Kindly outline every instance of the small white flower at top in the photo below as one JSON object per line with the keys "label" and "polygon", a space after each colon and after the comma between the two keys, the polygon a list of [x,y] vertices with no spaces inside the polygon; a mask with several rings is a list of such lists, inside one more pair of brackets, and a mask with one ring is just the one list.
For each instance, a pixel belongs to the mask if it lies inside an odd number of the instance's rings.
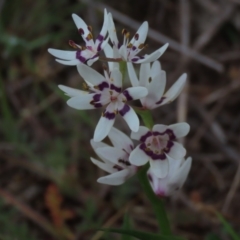
{"label": "small white flower at top", "polygon": [[103,50],[103,49],[106,45],[108,41],[108,37],[105,41],[106,34],[107,36],[108,24],[108,20],[109,20],[107,12],[105,8],[104,13],[104,21],[103,26],[95,42],[94,43],[91,27],[87,26],[85,22],[78,16],[76,14],[72,14],[72,17],[78,29],[78,30],[82,37],[85,42],[86,46],[80,46],[72,41],[71,39],[69,42],[70,46],[78,50],[74,51],[67,51],[55,49],[48,49],[48,52],[54,56],[58,58],[56,61],[65,65],[76,65],[80,63],[86,63],[90,66],[96,61],[99,59],[99,52]]}
{"label": "small white flower at top", "polygon": [[192,161],[191,157],[187,158],[187,160],[183,159],[180,159],[176,160],[169,157],[168,156],[169,166],[169,171],[165,178],[157,178],[152,169],[152,168],[149,169],[147,174],[151,186],[156,195],[161,198],[164,197],[168,197],[177,193],[177,192],[183,185],[186,180],[187,177],[191,167]]}
{"label": "small white flower at top", "polygon": [[91,140],[91,144],[98,157],[102,159],[102,162],[94,158],[91,158],[91,161],[100,168],[105,171],[110,174],[104,177],[101,177],[96,181],[103,184],[112,185],[120,185],[124,183],[124,182],[135,174],[137,170],[137,167],[132,165],[129,161],[129,156],[134,146],[132,140],[126,135],[124,133],[113,127],[110,131],[108,135],[113,145],[114,146],[110,146],[102,142],[96,142],[93,140]]}
{"label": "small white flower at top", "polygon": [[145,21],[139,28],[137,32],[131,40],[129,43],[129,38],[130,34],[124,29],[122,32],[124,36],[123,44],[120,44],[117,37],[116,30],[111,13],[109,13],[109,36],[114,48],[118,50],[118,57],[122,59],[124,61],[136,63],[142,63],[151,62],[156,60],[164,53],[168,46],[168,43],[163,46],[149,55],[139,56],[136,55],[147,46],[144,43],[146,39],[148,31],[148,22]]}
{"label": "small white flower at top", "polygon": [[64,91],[67,95],[71,97],[67,102],[70,107],[81,110],[87,109],[91,109],[100,108],[105,105],[107,105],[106,109],[104,110],[101,118],[96,127],[94,134],[94,141],[100,141],[106,137],[114,123],[117,114],[119,113],[124,119],[127,123],[131,130],[135,132],[139,130],[139,120],[137,115],[133,109],[125,102],[138,99],[146,96],[148,92],[146,88],[141,86],[137,87],[130,87],[122,91],[122,75],[120,71],[115,67],[109,74],[105,69],[105,76],[103,76],[93,69],[83,64],[79,64],[77,68],[80,74],[86,82],[88,91],[83,91],[75,89],[70,88],[59,84],[59,88]]}
{"label": "small white flower at top", "polygon": [[151,170],[158,178],[162,178],[166,177],[169,170],[169,164],[167,156],[168,156],[174,159],[181,159],[185,156],[186,152],[185,148],[179,143],[176,140],[187,135],[190,129],[189,124],[185,123],[177,123],[169,126],[158,124],[153,126],[152,130],[150,130],[146,127],[140,126],[138,132],[131,132],[131,138],[142,142],[131,152],[129,160],[133,165],[140,166],[146,164],[149,160],[150,164]]}
{"label": "small white flower at top", "polygon": [[181,92],[186,82],[187,74],[182,74],[179,78],[166,93],[164,93],[166,84],[166,72],[162,70],[159,62],[155,60],[152,64],[148,63],[141,64],[139,76],[139,80],[133,66],[131,63],[127,65],[130,79],[132,86],[136,87],[137,86],[142,86],[148,88],[148,95],[140,100],[144,109],[153,109],[163,105],[171,102],[177,98]]}

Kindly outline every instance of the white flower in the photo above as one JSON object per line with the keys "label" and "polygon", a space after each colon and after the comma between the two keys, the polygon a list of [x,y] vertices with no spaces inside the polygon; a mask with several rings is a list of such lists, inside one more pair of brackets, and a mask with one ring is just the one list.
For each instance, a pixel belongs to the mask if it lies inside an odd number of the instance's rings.
{"label": "white flower", "polygon": [[148,88],[148,95],[144,98],[140,99],[142,104],[144,108],[149,109],[153,109],[165,104],[169,103],[176,99],[181,92],[186,82],[187,75],[184,72],[179,78],[166,93],[164,93],[166,84],[166,72],[162,70],[161,71],[161,67],[160,62],[156,61],[151,65],[148,63],[141,64],[139,76],[139,79],[138,79],[132,63],[127,64],[130,80],[133,86],[142,86]]}
{"label": "white flower", "polygon": [[81,110],[88,109],[92,109],[99,108],[105,105],[107,105],[106,109],[104,110],[101,118],[96,127],[94,134],[94,141],[100,141],[107,136],[110,130],[114,123],[116,115],[119,113],[124,119],[127,123],[131,130],[135,132],[139,130],[139,120],[137,115],[133,109],[125,103],[128,101],[135,100],[143,97],[147,95],[147,89],[144,87],[131,87],[126,89],[122,92],[122,75],[120,71],[116,68],[111,71],[110,74],[105,70],[105,77],[100,74],[86,65],[81,64],[77,66],[77,68],[80,74],[86,82],[88,90],[88,92],[74,89],[65,86],[59,85],[59,88],[64,91],[67,95],[71,97],[67,102],[70,107]]}
{"label": "white flower", "polygon": [[156,195],[160,197],[165,197],[170,196],[176,193],[183,185],[186,180],[187,177],[191,167],[192,161],[191,157],[188,157],[186,161],[185,159],[180,160],[176,160],[169,157],[168,156],[169,166],[169,171],[165,178],[160,178],[156,177],[152,170],[152,168],[150,168],[147,174],[151,186]]}
{"label": "white flower", "polygon": [[118,185],[122,184],[136,173],[137,167],[130,164],[129,159],[129,155],[133,149],[133,143],[131,139],[123,133],[115,128],[112,128],[108,135],[113,145],[114,146],[110,146],[102,142],[95,142],[91,139],[91,144],[94,150],[99,157],[103,161],[99,161],[94,158],[91,158],[91,161],[100,168],[109,173],[110,174],[104,177],[101,177],[96,181],[103,184],[114,185]]}
{"label": "white flower", "polygon": [[190,126],[186,123],[177,123],[169,126],[158,124],[153,126],[153,130],[150,130],[146,127],[140,125],[138,132],[131,132],[131,138],[142,142],[132,151],[129,159],[131,163],[137,166],[145,165],[149,160],[150,164],[151,170],[157,177],[162,178],[166,177],[169,169],[169,163],[167,157],[168,156],[174,159],[181,159],[185,156],[186,152],[185,148],[179,143],[174,140],[186,136],[190,130]]}
{"label": "white flower", "polygon": [[148,22],[145,21],[139,28],[137,32],[131,40],[129,43],[129,33],[125,30],[122,32],[124,36],[123,44],[120,44],[117,37],[116,33],[116,29],[113,20],[111,13],[109,13],[109,35],[114,48],[118,50],[119,57],[123,60],[128,62],[139,63],[144,63],[151,62],[156,60],[164,53],[168,46],[168,43],[163,46],[149,55],[139,56],[135,56],[145,47],[144,43],[146,39],[148,31]]}
{"label": "white flower", "polygon": [[76,44],[72,41],[69,41],[69,44],[73,47],[77,49],[76,51],[67,51],[55,49],[48,49],[48,52],[59,59],[55,60],[65,65],[76,65],[80,63],[86,63],[90,66],[91,65],[96,61],[98,60],[99,56],[99,52],[104,48],[108,41],[108,38],[104,40],[107,34],[108,26],[108,14],[105,8],[104,15],[104,21],[102,29],[94,43],[92,32],[90,27],[86,25],[86,24],[80,17],[75,14],[72,14],[72,17],[78,29],[78,30],[86,44],[86,46],[82,47]]}

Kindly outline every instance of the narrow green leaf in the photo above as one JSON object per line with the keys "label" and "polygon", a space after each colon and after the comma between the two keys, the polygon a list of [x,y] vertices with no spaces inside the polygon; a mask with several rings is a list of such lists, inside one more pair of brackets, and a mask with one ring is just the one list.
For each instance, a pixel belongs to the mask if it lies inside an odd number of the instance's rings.
{"label": "narrow green leaf", "polygon": [[[127,213],[124,215],[123,230],[130,230],[131,228],[129,219],[129,215]],[[123,233],[121,240],[132,240],[131,236],[127,235],[124,235]]]}
{"label": "narrow green leaf", "polygon": [[221,222],[223,224],[224,228],[228,234],[232,237],[233,240],[240,240],[240,236],[236,233],[232,227],[227,221],[220,213],[216,213],[216,214],[218,218]]}
{"label": "narrow green leaf", "polygon": [[133,230],[114,229],[113,229],[98,229],[96,230],[107,232],[120,233],[118,234],[128,235],[139,239],[140,240],[174,240],[186,240],[185,238],[172,236],[168,236],[156,234],[154,234],[146,232],[139,231]]}
{"label": "narrow green leaf", "polygon": [[217,234],[211,233],[210,234],[209,233],[205,239],[206,240],[222,240],[218,237],[220,236],[215,235]]}

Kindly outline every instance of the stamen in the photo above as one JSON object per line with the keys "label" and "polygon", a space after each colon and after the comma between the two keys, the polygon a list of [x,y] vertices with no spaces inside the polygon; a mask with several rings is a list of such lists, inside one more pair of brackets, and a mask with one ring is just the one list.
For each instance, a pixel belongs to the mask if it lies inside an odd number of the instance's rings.
{"label": "stamen", "polygon": [[150,76],[148,80],[149,82],[150,84],[152,80],[152,79]]}
{"label": "stamen", "polygon": [[92,26],[89,25],[88,28],[89,31],[92,32]]}
{"label": "stamen", "polygon": [[94,87],[94,89],[100,90],[99,89],[99,88],[96,84]]}
{"label": "stamen", "polygon": [[125,35],[127,34],[127,30],[126,29],[122,29],[122,34]]}
{"label": "stamen", "polygon": [[132,42],[131,44],[130,42],[127,46],[127,48],[132,48],[133,46]]}
{"label": "stamen", "polygon": [[74,41],[70,40],[68,41],[70,42],[68,42],[70,46],[76,49],[78,49],[79,48]]}
{"label": "stamen", "polygon": [[110,95],[113,95],[113,91],[111,90],[109,91]]}
{"label": "stamen", "polygon": [[83,90],[89,90],[90,87],[88,86],[86,82],[83,82],[82,87],[83,85]]}
{"label": "stamen", "polygon": [[143,49],[145,46],[142,42],[138,47],[139,49]]}
{"label": "stamen", "polygon": [[122,33],[126,38],[129,38],[130,34],[126,29],[124,29],[123,28]]}
{"label": "stamen", "polygon": [[93,37],[92,33],[89,33],[86,38],[88,41],[92,39],[93,39]]}

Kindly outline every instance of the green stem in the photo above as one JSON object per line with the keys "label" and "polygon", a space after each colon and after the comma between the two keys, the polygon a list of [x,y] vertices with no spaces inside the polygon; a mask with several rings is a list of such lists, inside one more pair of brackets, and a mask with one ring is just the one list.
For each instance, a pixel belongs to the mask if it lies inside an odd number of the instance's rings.
{"label": "green stem", "polygon": [[142,169],[138,171],[138,177],[144,191],[148,198],[152,204],[153,208],[157,218],[158,224],[160,228],[160,230],[163,235],[170,236],[172,235],[170,225],[164,205],[164,201],[156,196],[151,187],[147,176],[147,171],[149,168],[149,163],[142,168]]}

